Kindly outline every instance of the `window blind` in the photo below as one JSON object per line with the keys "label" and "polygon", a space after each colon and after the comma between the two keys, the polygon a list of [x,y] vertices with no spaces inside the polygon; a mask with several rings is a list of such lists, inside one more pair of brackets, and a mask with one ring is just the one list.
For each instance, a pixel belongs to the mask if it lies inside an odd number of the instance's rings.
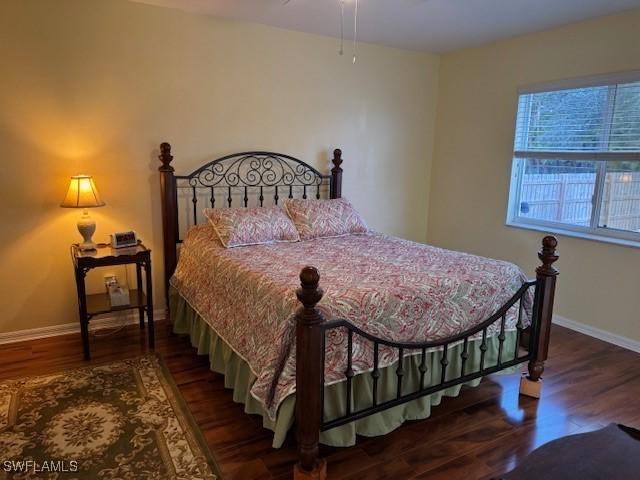
{"label": "window blind", "polygon": [[515,142],[516,156],[522,156],[526,152],[627,152],[640,153],[640,81],[635,82],[520,94],[519,100]]}

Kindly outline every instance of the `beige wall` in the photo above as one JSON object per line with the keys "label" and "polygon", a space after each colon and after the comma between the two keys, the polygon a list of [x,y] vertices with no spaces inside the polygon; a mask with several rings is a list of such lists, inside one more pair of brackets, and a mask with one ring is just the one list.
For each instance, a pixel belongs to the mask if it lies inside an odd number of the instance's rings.
{"label": "beige wall", "polygon": [[[345,193],[359,207],[373,228],[407,238],[515,261],[532,273],[541,233],[504,227],[518,86],[565,78],[640,68],[640,10],[438,57],[362,44],[357,65],[337,55],[337,40],[249,24],[235,23],[117,0],[4,1],[0,3],[0,56],[4,66],[0,81],[0,143],[1,149],[0,208],[3,227],[0,231],[1,300],[0,333],[77,321],[76,302],[68,245],[79,238],[74,226],[80,212],[58,208],[71,173],[92,173],[108,206],[91,212],[98,222],[97,241],[113,230],[134,228],[153,249],[157,307],[162,307],[161,229],[158,203],[157,144],[165,139],[173,143],[177,170],[186,173],[209,158],[244,149],[271,149],[296,155],[326,170],[330,150],[339,145],[345,154]],[[640,340],[640,259],[639,250],[560,236],[562,257],[557,312],[565,317]],[[438,99],[436,151],[431,172],[436,95]],[[92,290],[101,287],[100,275],[91,276]]]}
{"label": "beige wall", "polygon": [[[536,263],[535,253],[543,233],[504,226],[505,222],[517,101],[517,88],[527,84],[581,76],[640,69],[640,10],[626,13],[445,55],[441,58],[435,156],[432,169],[428,232],[428,239],[431,243],[514,261],[532,273]],[[570,319],[640,341],[640,249],[560,236],[561,258],[557,267],[561,270],[557,300],[557,313]]]}
{"label": "beige wall", "polygon": [[[162,306],[161,227],[158,202],[157,147],[162,140],[173,143],[176,169],[184,174],[210,158],[246,149],[269,149],[298,156],[323,169],[328,169],[328,153],[338,145],[345,153],[343,192],[354,202],[375,229],[421,241],[426,239],[428,194],[439,58],[435,56],[361,44],[357,66],[351,65],[349,56],[337,56],[337,40],[254,25],[241,24],[118,0],[91,1],[3,0],[0,4],[0,58],[4,67],[0,80],[0,137],[2,172],[0,179],[0,287],[1,297],[0,333],[73,322],[77,319],[75,289],[68,249],[71,242],[79,240],[75,225],[79,211],[58,208],[71,175],[80,172],[92,173],[107,206],[92,212],[99,225],[94,239],[104,241],[108,232],[133,227],[152,248],[157,305]],[[101,277],[92,276],[92,289],[101,288]]]}

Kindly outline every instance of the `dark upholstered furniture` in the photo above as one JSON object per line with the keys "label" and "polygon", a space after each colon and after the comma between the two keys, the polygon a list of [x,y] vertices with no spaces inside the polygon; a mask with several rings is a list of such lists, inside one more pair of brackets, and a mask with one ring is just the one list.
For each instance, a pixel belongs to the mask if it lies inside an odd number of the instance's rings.
{"label": "dark upholstered furniture", "polygon": [[592,432],[567,436],[548,443],[535,450],[515,469],[500,479],[503,480],[630,480],[640,478],[640,431],[621,425],[612,424],[602,429]]}

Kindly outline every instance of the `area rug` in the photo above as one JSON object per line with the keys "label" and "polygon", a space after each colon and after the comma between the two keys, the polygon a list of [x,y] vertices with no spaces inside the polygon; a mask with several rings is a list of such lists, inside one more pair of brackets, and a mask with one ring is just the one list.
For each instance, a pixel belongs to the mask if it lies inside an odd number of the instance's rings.
{"label": "area rug", "polygon": [[153,354],[142,357],[70,370],[55,374],[32,377],[0,383],[0,479],[197,479],[220,480],[221,476],[202,436],[162,360]]}

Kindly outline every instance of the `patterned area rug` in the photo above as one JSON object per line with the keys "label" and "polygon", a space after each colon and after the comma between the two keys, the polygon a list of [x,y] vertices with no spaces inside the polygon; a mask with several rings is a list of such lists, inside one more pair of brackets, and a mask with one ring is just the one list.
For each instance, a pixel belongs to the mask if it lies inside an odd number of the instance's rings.
{"label": "patterned area rug", "polygon": [[155,354],[143,357],[71,370],[57,374],[32,377],[0,383],[0,479],[197,479],[220,480],[221,476],[202,436],[163,362]]}

